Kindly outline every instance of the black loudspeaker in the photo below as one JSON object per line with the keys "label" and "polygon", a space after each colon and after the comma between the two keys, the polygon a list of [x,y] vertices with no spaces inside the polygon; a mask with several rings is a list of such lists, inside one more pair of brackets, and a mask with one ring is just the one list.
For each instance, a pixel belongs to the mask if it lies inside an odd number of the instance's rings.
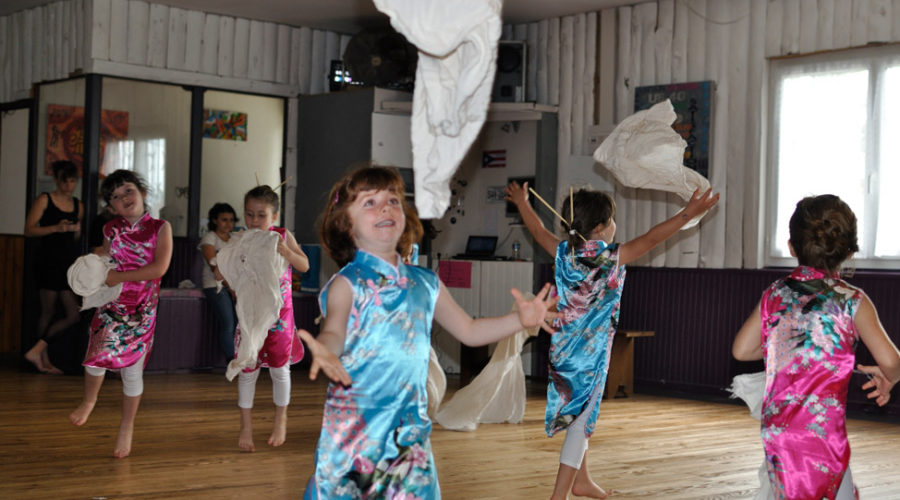
{"label": "black loudspeaker", "polygon": [[500,41],[498,45],[497,68],[492,94],[492,102],[524,102],[526,86],[526,68],[527,60],[526,53],[527,47],[525,41]]}

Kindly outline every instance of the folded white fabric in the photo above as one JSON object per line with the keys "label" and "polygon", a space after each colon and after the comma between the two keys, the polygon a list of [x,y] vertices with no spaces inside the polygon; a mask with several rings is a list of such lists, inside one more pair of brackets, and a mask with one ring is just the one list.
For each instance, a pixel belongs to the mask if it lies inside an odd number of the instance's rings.
{"label": "folded white fabric", "polygon": [[108,271],[116,267],[116,262],[108,257],[102,257],[93,253],[89,253],[78,258],[67,270],[67,280],[72,291],[83,298],[81,310],[99,307],[117,299],[121,292],[123,284],[120,283],[113,287],[106,286]]}
{"label": "folded white fabric", "polygon": [[729,389],[731,398],[739,398],[743,400],[749,408],[751,416],[757,420],[761,420],[761,408],[764,395],[766,379],[765,371],[748,374],[744,374],[735,376]]}
{"label": "folded white fabric", "polygon": [[457,391],[451,399],[441,406],[434,418],[445,429],[461,431],[474,431],[479,423],[520,423],[524,415],[526,398],[525,379],[521,356],[524,343],[529,337],[537,334],[539,327],[533,327],[519,332],[498,342],[490,361],[482,371],[468,385]]}
{"label": "folded white fabric", "polygon": [[[594,159],[612,173],[618,181],[626,187],[661,190],[678,194],[684,201],[689,201],[694,191],[699,188],[703,193],[710,187],[709,181],[697,172],[683,165],[684,151],[687,143],[671,126],[677,117],[670,101],[666,99],[648,109],[637,112],[622,121],[594,152]],[[696,225],[705,213],[691,220],[682,230]]]}
{"label": "folded white fabric", "polygon": [[[766,378],[766,373],[763,371],[754,373],[738,375],[733,378],[732,384],[729,388],[730,398],[739,398],[743,400],[749,408],[751,417],[760,421],[762,404],[765,392]],[[753,500],[773,500],[774,496],[769,479],[766,459],[764,458],[758,472],[758,476],[760,487]]]}
{"label": "folded white fabric", "polygon": [[497,42],[501,32],[501,0],[374,0],[376,7],[391,18],[391,25],[419,49],[411,124],[416,206],[422,219],[440,218],[449,205],[450,196],[449,181],[480,131],[485,120],[490,100],[496,66]]}
{"label": "folded white fabric", "polygon": [[242,369],[256,366],[258,353],[265,341],[269,328],[278,320],[283,301],[280,289],[280,278],[288,264],[285,258],[276,251],[281,236],[274,231],[249,230],[233,234],[227,245],[220,250],[216,256],[218,269],[228,282],[237,297],[235,308],[241,330],[241,340],[236,354],[236,358],[230,361],[226,371],[226,377],[230,382]]}
{"label": "folded white fabric", "polygon": [[428,399],[428,416],[434,419],[446,392],[446,376],[440,364],[436,353],[433,347],[431,347],[426,390]]}

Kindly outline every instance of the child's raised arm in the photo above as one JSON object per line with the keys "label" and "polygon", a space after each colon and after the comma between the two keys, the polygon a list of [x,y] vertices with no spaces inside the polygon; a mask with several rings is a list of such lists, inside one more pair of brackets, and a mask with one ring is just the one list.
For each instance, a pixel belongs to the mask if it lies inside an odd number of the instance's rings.
{"label": "child's raised arm", "polygon": [[348,386],[352,384],[352,380],[340,361],[339,357],[343,352],[346,333],[346,327],[352,305],[352,290],[347,280],[339,277],[333,280],[328,290],[326,307],[327,315],[324,319],[321,331],[317,337],[313,337],[310,333],[302,329],[297,330],[298,335],[307,345],[313,357],[309,378],[314,381],[321,369],[332,381]]}
{"label": "child's raised arm", "polygon": [[[159,230],[154,258],[152,262],[140,268],[128,271],[120,271],[110,270],[107,275],[106,285],[110,286],[114,286],[119,283],[130,281],[144,281],[151,280],[162,277],[168,269],[170,263],[173,250],[172,230],[170,224],[165,220]],[[108,242],[103,245],[108,250]]]}
{"label": "child's raised arm", "polygon": [[517,311],[503,316],[474,319],[465,312],[456,302],[442,282],[435,310],[435,320],[452,335],[467,346],[480,346],[492,343],[514,334],[522,329],[540,325],[549,332],[553,331],[546,321],[559,316],[555,309],[558,297],[548,298],[551,288],[547,283],[532,301],[526,301],[515,287],[511,291],[517,305]]}
{"label": "child's raised arm", "polygon": [[875,399],[879,406],[886,405],[890,398],[890,392],[893,387],[900,379],[900,354],[881,324],[876,310],[869,297],[864,294],[854,318],[854,323],[863,342],[876,361],[877,366],[867,366],[859,365],[858,368],[872,376],[871,380],[862,386],[863,390],[874,389],[868,395],[868,399]]}
{"label": "child's raised arm", "polygon": [[740,361],[752,361],[762,359],[763,355],[761,337],[761,317],[759,305],[758,305],[747,319],[734,340],[732,351],[734,358]]}
{"label": "child's raised arm", "polygon": [[521,216],[526,227],[539,246],[552,256],[555,256],[557,247],[561,240],[553,233],[545,228],[542,222],[528,201],[528,183],[526,182],[521,186],[515,181],[509,184],[506,188],[506,199],[515,204]]}
{"label": "child's raised arm", "polygon": [[306,272],[310,267],[308,258],[299,245],[290,231],[287,229],[285,240],[279,242],[278,248],[278,252],[285,257],[296,270],[300,272]]}
{"label": "child's raised arm", "polygon": [[701,194],[698,188],[694,193],[684,210],[676,214],[669,219],[654,226],[645,234],[623,244],[619,250],[619,264],[627,264],[640,258],[654,247],[667,240],[692,219],[713,207],[719,200],[719,194],[712,195],[712,188]]}

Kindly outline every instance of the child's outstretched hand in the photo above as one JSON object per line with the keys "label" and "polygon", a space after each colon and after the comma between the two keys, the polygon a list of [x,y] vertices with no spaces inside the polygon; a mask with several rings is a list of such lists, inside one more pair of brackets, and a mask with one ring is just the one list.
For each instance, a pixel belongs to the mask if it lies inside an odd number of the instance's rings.
{"label": "child's outstretched hand", "polygon": [[885,377],[878,366],[871,366],[857,365],[858,370],[861,371],[869,376],[869,381],[862,385],[863,390],[874,389],[866,395],[868,399],[875,399],[877,406],[884,406],[890,401],[890,392],[894,385]]}
{"label": "child's outstretched hand", "polygon": [[303,329],[297,329],[295,333],[305,342],[313,357],[309,376],[310,380],[315,380],[320,370],[322,370],[328,378],[337,383],[347,386],[352,385],[352,380],[340,361],[339,357],[313,337],[310,333]]}
{"label": "child's outstretched hand", "polygon": [[505,198],[517,206],[528,202],[528,183],[526,182],[522,185],[515,181],[514,181],[506,186],[505,191],[506,195]]}
{"label": "child's outstretched hand", "polygon": [[532,327],[540,325],[543,329],[549,333],[554,333],[555,331],[552,326],[552,320],[560,316],[555,307],[560,297],[556,296],[550,297],[551,286],[548,282],[535,297],[532,301],[525,300],[521,293],[515,288],[511,289],[511,293],[516,301],[518,318],[524,327]]}
{"label": "child's outstretched hand", "polygon": [[704,213],[713,207],[719,200],[719,193],[712,195],[712,188],[708,189],[705,193],[701,193],[699,187],[693,194],[690,200],[682,212],[682,217],[687,220],[690,220],[699,215]]}

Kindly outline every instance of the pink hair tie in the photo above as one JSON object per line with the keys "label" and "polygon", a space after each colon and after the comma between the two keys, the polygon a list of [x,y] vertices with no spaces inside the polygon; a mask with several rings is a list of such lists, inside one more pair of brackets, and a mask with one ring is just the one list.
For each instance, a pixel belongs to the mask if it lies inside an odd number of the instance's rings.
{"label": "pink hair tie", "polygon": [[339,192],[336,192],[334,198],[333,203],[336,205],[338,203],[339,199]]}

